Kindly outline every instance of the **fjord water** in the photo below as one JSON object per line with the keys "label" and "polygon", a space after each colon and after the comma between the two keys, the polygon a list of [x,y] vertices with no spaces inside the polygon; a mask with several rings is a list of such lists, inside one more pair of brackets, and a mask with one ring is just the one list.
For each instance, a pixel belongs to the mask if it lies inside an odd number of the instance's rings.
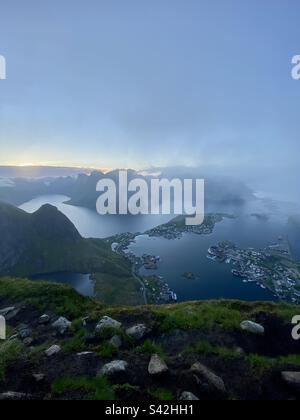
{"label": "fjord water", "polygon": [[[177,293],[179,301],[224,298],[250,300],[275,300],[273,294],[261,288],[254,283],[245,283],[240,279],[232,275],[230,265],[217,262],[207,259],[207,251],[210,246],[224,240],[232,241],[242,248],[263,248],[272,243],[277,242],[279,236],[288,236],[294,255],[300,260],[300,247],[299,234],[287,224],[287,216],[282,214],[278,209],[269,209],[270,213],[266,219],[250,215],[256,212],[267,212],[265,206],[260,203],[250,203],[246,206],[225,206],[221,209],[218,205],[218,211],[237,215],[236,219],[225,219],[216,225],[213,233],[209,235],[198,235],[186,234],[179,240],[167,240],[163,238],[151,238],[141,234],[130,247],[131,251],[138,255],[148,254],[161,256],[161,261],[156,271],[143,270],[144,275],[154,274],[163,276],[173,290]],[[62,196],[42,196],[22,205],[22,209],[28,212],[34,212],[44,204],[48,203],[54,205],[70,219],[84,237],[97,237],[102,238],[125,232],[143,232],[170,219],[170,216],[140,216],[136,217],[118,216],[100,216],[91,210],[64,204],[68,197]],[[73,273],[54,273],[41,277],[47,280],[70,284],[80,293],[90,296],[94,294],[94,287],[90,276]],[[182,275],[186,272],[191,272],[196,275],[194,280],[188,280]],[[213,207],[210,211],[216,211]]]}
{"label": "fjord water", "polygon": [[110,216],[101,216],[94,211],[86,208],[65,204],[69,199],[69,197],[61,195],[49,195],[38,197],[20,206],[20,208],[29,213],[32,213],[38,210],[43,204],[50,204],[56,207],[69,218],[83,237],[88,238],[106,238],[120,233],[129,232],[135,233],[145,231],[170,220],[171,216],[162,216],[158,215],[152,216]]}
{"label": "fjord water", "polygon": [[94,297],[94,283],[89,274],[83,274],[68,272],[59,272],[57,273],[51,273],[36,275],[30,277],[31,280],[36,280],[60,283],[69,285],[73,287],[77,292],[84,296],[90,297]]}

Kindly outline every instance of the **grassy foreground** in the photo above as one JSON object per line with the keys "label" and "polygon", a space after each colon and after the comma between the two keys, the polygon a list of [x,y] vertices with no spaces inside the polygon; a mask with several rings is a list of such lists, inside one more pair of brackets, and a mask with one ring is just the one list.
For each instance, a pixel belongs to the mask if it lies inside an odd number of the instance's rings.
{"label": "grassy foreground", "polygon": [[[19,392],[25,398],[35,399],[136,400],[176,400],[186,391],[191,392],[200,399],[297,399],[299,394],[281,380],[281,371],[300,371],[300,344],[291,337],[291,320],[298,312],[299,308],[291,305],[258,302],[225,301],[189,302],[175,305],[130,307],[105,305],[98,301],[80,296],[68,286],[7,278],[0,278],[0,310],[13,305],[19,312],[8,322],[8,335],[12,336],[20,332],[21,325],[29,330],[30,342],[19,335],[14,339],[0,343],[0,395],[9,391]],[[196,382],[190,367],[199,362],[224,381],[226,393],[205,382]],[[104,377],[98,374],[106,364],[116,360],[126,361],[128,368],[124,373],[110,377]],[[168,365],[168,370],[164,375],[157,377],[150,375],[148,371],[149,361],[155,353]],[[266,331],[265,336],[256,336],[242,331],[239,324],[244,320],[251,320],[263,324]],[[123,324],[119,329],[110,328],[95,334],[95,328],[102,316],[109,316]],[[55,333],[51,322],[61,316],[67,317],[72,324],[64,334]],[[146,325],[147,330],[141,339],[135,340],[127,334],[127,329],[138,324]],[[46,358],[45,350],[56,344],[62,350],[56,355]],[[45,312],[51,319],[48,325],[42,325],[37,321]],[[121,342],[119,349],[112,345],[111,338],[117,335]],[[43,376],[42,382],[36,383],[33,379],[37,373]]]}

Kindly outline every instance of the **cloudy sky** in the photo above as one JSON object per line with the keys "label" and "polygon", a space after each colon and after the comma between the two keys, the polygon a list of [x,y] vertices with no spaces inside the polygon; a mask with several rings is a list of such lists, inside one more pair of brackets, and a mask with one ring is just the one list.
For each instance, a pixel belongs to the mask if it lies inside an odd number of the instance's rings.
{"label": "cloudy sky", "polygon": [[300,52],[300,0],[50,0],[0,0],[0,54],[7,58],[7,80],[0,82],[0,164],[41,164],[89,166],[106,168],[121,167],[145,168],[154,166],[197,165],[236,172],[240,170],[291,173],[299,167],[299,127],[300,83],[291,79],[292,57]]}

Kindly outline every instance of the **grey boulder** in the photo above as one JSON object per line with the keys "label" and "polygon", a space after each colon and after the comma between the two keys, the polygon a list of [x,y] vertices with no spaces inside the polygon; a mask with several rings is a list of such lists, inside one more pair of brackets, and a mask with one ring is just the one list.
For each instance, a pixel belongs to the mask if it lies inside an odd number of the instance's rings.
{"label": "grey boulder", "polygon": [[110,339],[110,343],[115,349],[119,349],[122,345],[122,340],[120,336],[116,335],[114,336]]}
{"label": "grey boulder", "polygon": [[287,384],[293,388],[297,391],[300,391],[300,372],[282,372],[282,378],[286,384]]}
{"label": "grey boulder", "polygon": [[202,386],[207,388],[212,391],[216,391],[222,394],[226,394],[226,388],[223,379],[218,376],[205,366],[203,364],[199,363],[195,363],[191,368],[191,370],[194,375],[196,379],[198,384]]}
{"label": "grey boulder", "polygon": [[48,349],[45,351],[46,356],[49,357],[53,356],[59,353],[60,353],[61,349],[61,347],[57,345],[54,345],[52,346]]}
{"label": "grey boulder", "polygon": [[196,397],[193,393],[185,391],[185,392],[182,393],[179,399],[179,400],[186,401],[190,400],[191,401],[195,401],[200,399]]}
{"label": "grey boulder", "polygon": [[57,330],[60,334],[64,334],[69,327],[71,326],[71,322],[67,319],[64,317],[60,317],[59,319],[52,324],[52,327]]}
{"label": "grey boulder", "polygon": [[167,372],[168,371],[168,367],[165,362],[158,354],[153,354],[155,355],[152,355],[148,368],[148,371],[150,375],[159,375]]}
{"label": "grey boulder", "polygon": [[98,376],[112,376],[116,374],[125,373],[127,369],[128,365],[128,363],[124,361],[120,360],[116,360],[114,361],[113,361],[104,365],[100,371]]}
{"label": "grey boulder", "polygon": [[122,324],[116,320],[113,319],[107,316],[104,316],[99,322],[96,327],[96,331],[99,332],[109,328],[117,329],[121,328]]}
{"label": "grey boulder", "polygon": [[246,320],[248,321],[243,321],[240,325],[240,326],[242,330],[253,334],[260,335],[264,335],[265,331],[264,327],[261,325],[252,321]]}
{"label": "grey boulder", "polygon": [[140,340],[146,335],[148,330],[145,324],[139,324],[127,329],[126,332],[129,337],[134,339],[135,340]]}

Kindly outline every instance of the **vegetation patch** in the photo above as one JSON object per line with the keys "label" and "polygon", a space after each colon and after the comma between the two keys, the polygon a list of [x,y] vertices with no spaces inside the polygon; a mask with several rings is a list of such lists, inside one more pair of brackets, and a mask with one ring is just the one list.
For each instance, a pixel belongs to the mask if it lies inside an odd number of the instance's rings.
{"label": "vegetation patch", "polygon": [[221,358],[224,360],[233,360],[239,358],[241,358],[241,356],[236,350],[225,347],[212,345],[212,344],[207,341],[200,341],[192,345],[187,347],[184,351],[184,353],[189,354],[189,353],[210,356],[216,356]]}
{"label": "vegetation patch", "polygon": [[53,383],[52,388],[52,397],[56,398],[58,397],[62,397],[66,394],[70,394],[78,392],[82,392],[83,396],[82,397],[83,400],[115,400],[115,393],[110,383],[104,378],[94,378],[76,377],[72,378],[63,378],[59,379]]}
{"label": "vegetation patch", "polygon": [[165,332],[177,329],[189,330],[191,329],[210,330],[216,327],[220,327],[225,330],[229,331],[237,329],[243,319],[241,313],[237,310],[227,307],[222,301],[218,305],[207,302],[196,302],[198,303],[180,304],[175,306],[158,308],[155,311],[159,318],[159,327],[161,331]]}
{"label": "vegetation patch", "polygon": [[111,305],[121,305],[125,303],[132,306],[141,305],[143,301],[140,290],[140,285],[137,280],[132,277],[130,271],[130,275],[124,276],[117,275],[106,273],[94,273],[92,277],[95,287],[95,294],[96,298],[105,303]]}
{"label": "vegetation patch", "polygon": [[99,355],[104,358],[112,358],[117,352],[116,348],[113,345],[106,341],[102,343],[98,351]]}
{"label": "vegetation patch", "polygon": [[165,359],[166,359],[166,354],[163,348],[159,345],[155,343],[155,342],[148,339],[141,345],[139,346],[134,350],[138,353],[150,355],[155,354],[161,355],[159,356]]}
{"label": "vegetation patch", "polygon": [[45,282],[30,281],[26,279],[4,278],[0,278],[0,296],[6,298],[12,299],[18,302],[23,302],[33,306],[42,311],[46,310],[64,314],[64,316],[70,317],[71,319],[78,318],[85,315],[97,305],[91,299],[81,296],[72,288],[66,285],[56,284]]}
{"label": "vegetation patch", "polygon": [[63,347],[63,351],[66,353],[71,353],[83,351],[85,350],[85,345],[84,340],[85,332],[84,328],[83,328],[78,331],[77,332],[74,336],[64,343]]}
{"label": "vegetation patch", "polygon": [[23,347],[21,343],[17,340],[14,340],[10,341],[5,341],[0,344],[0,381],[4,381],[7,368],[21,357],[22,353],[22,349]]}
{"label": "vegetation patch", "polygon": [[165,388],[160,388],[154,389],[149,390],[148,392],[150,396],[156,400],[163,401],[171,401],[175,399],[173,394],[172,393],[172,392]]}

